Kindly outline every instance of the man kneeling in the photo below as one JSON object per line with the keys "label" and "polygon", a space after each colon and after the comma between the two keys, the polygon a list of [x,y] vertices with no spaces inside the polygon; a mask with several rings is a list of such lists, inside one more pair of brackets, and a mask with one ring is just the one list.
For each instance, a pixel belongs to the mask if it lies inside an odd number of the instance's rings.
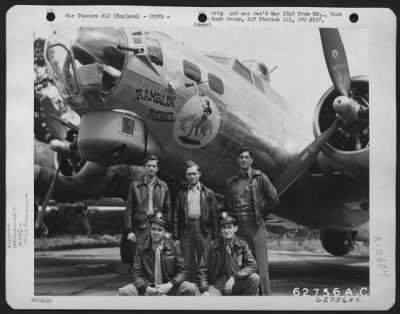
{"label": "man kneeling", "polygon": [[142,247],[137,250],[132,271],[132,275],[133,283],[119,289],[119,295],[124,296],[129,296],[146,295],[150,296],[165,295],[195,295],[195,287],[193,283],[185,281],[188,275],[188,271],[184,263],[184,259],[180,247],[171,240],[165,238],[169,225],[168,216],[158,213],[150,219],[151,226],[150,229],[150,236]]}
{"label": "man kneeling", "polygon": [[199,289],[203,296],[210,295],[257,295],[257,291],[259,284],[259,276],[257,273],[257,266],[256,261],[252,254],[247,242],[234,236],[238,229],[237,225],[238,221],[237,217],[231,213],[223,212],[219,218],[219,224],[222,236],[210,242],[203,254],[197,272],[197,281]]}

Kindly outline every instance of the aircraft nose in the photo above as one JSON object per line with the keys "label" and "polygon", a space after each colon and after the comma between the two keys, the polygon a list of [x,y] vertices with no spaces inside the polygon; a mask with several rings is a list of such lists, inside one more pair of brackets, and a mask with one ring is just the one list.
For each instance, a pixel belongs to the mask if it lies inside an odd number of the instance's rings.
{"label": "aircraft nose", "polygon": [[75,59],[79,61],[83,65],[91,64],[95,62],[109,66],[119,71],[123,70],[126,57],[126,52],[119,49],[119,46],[126,46],[127,40],[125,33],[122,28],[104,27],[81,27],[78,31],[76,40],[72,43],[72,49]]}
{"label": "aircraft nose", "polygon": [[56,34],[48,39],[46,51],[46,61],[52,70],[51,73],[59,90],[61,95],[71,108],[77,112],[96,106],[103,105],[104,101],[104,95],[112,91],[117,85],[123,72],[127,57],[127,52],[118,47],[126,45],[127,39],[125,32],[122,28],[104,27],[82,27],[73,35],[68,37],[66,42],[62,35]]}

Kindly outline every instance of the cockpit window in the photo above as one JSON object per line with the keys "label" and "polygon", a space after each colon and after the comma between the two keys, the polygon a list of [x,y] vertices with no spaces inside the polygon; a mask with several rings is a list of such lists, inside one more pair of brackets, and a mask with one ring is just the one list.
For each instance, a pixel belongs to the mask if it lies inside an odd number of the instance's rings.
{"label": "cockpit window", "polygon": [[159,42],[155,39],[150,38],[146,36],[146,44],[149,58],[151,62],[158,66],[163,66],[163,56],[161,46]]}
{"label": "cockpit window", "polygon": [[253,77],[255,84],[256,87],[263,92],[265,92],[264,89],[263,83],[261,79],[258,76],[254,75],[253,76]]}
{"label": "cockpit window", "polygon": [[253,83],[250,70],[236,60],[235,61],[233,65],[233,70],[239,74],[241,76],[247,80],[252,84],[254,84]]}

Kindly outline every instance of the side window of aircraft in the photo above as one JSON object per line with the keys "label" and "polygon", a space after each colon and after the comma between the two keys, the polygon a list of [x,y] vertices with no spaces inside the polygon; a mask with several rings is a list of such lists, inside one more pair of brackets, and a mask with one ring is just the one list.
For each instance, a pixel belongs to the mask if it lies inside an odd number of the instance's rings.
{"label": "side window of aircraft", "polygon": [[150,58],[151,62],[158,66],[163,66],[163,55],[160,43],[155,39],[150,38],[146,36],[146,44],[148,52],[149,60]]}
{"label": "side window of aircraft", "polygon": [[265,93],[265,92],[262,80],[258,77],[255,75],[253,75],[253,77],[256,87],[260,90]]}
{"label": "side window of aircraft", "polygon": [[221,79],[215,75],[211,73],[208,73],[208,81],[210,89],[217,93],[221,94],[221,96],[224,92],[224,87],[223,83]]}
{"label": "side window of aircraft", "polygon": [[201,82],[201,73],[200,68],[196,65],[186,60],[183,60],[183,65],[184,75],[190,79],[196,82],[197,84]]}
{"label": "side window of aircraft", "polygon": [[233,70],[239,74],[241,76],[247,80],[252,84],[254,84],[253,83],[250,70],[246,67],[240,63],[236,60],[235,61],[233,65]]}

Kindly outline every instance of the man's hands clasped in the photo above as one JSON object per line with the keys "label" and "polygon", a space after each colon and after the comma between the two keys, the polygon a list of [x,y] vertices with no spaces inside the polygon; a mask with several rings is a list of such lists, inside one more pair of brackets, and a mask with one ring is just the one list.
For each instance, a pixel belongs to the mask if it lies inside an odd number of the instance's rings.
{"label": "man's hands clasped", "polygon": [[169,283],[162,284],[155,287],[147,287],[147,288],[146,292],[148,296],[166,296],[173,286],[171,282],[167,282]]}

